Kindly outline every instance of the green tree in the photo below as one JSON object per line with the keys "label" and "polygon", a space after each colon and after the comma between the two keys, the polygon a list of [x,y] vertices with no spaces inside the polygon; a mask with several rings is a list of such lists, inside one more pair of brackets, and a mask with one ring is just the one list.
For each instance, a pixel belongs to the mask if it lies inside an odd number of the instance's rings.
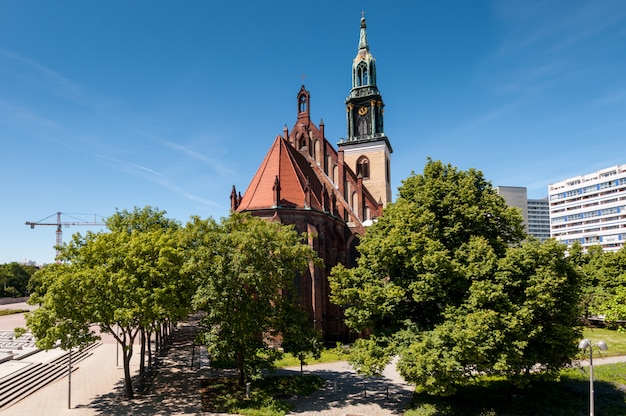
{"label": "green tree", "polygon": [[101,331],[112,334],[121,347],[124,367],[125,391],[129,399],[133,398],[130,362],[136,337],[143,330],[165,320],[174,320],[183,316],[188,308],[191,296],[191,285],[186,283],[180,272],[184,257],[184,251],[181,242],[181,228],[177,222],[166,218],[164,212],[145,207],[131,212],[124,210],[115,214],[106,221],[109,232],[99,233],[75,234],[71,242],[62,248],[60,258],[64,263],[40,270],[41,286],[40,292],[31,297],[30,303],[42,305],[27,317],[27,323],[42,348],[52,348],[58,340],[65,340],[73,346],[82,346],[98,337],[91,329],[92,324],[98,324]]}
{"label": "green tree", "polygon": [[569,250],[570,258],[580,269],[583,276],[582,287],[582,296],[581,305],[583,309],[583,313],[585,317],[592,317],[601,314],[602,305],[608,300],[614,291],[617,284],[616,277],[619,273],[619,269],[612,263],[612,253],[605,253],[599,245],[590,246],[584,254],[581,244],[575,243]]}
{"label": "green tree", "polygon": [[37,269],[33,266],[22,265],[16,262],[12,262],[6,264],[0,265],[0,297],[14,297],[27,296],[29,292],[28,282]]}
{"label": "green tree", "polygon": [[271,339],[283,328],[288,328],[287,323],[296,309],[288,306],[284,302],[294,302],[294,279],[312,264],[320,264],[316,254],[307,244],[303,244],[306,240],[291,227],[267,221],[245,214],[234,213],[219,224],[210,219],[202,220],[194,217],[188,225],[189,247],[193,247],[189,265],[195,274],[198,288],[193,300],[194,307],[205,311],[203,339],[213,357],[236,361],[240,385],[244,384],[247,376],[260,365],[259,357],[264,357],[269,364],[277,358],[276,350],[271,347]]}
{"label": "green tree", "polygon": [[621,320],[626,320],[626,249],[623,248],[616,252],[603,252],[599,246],[589,247],[587,254],[582,256],[582,268],[585,279],[585,293],[587,297],[589,314],[598,316],[602,315],[607,323],[611,324]]}
{"label": "green tree", "polygon": [[306,363],[307,358],[319,359],[323,348],[322,335],[320,331],[315,328],[309,320],[308,314],[293,300],[292,302],[284,302],[283,305],[289,310],[283,311],[283,315],[289,318],[283,320],[282,327],[278,329],[282,337],[281,345],[284,351],[291,354],[299,360],[301,375],[303,374],[303,367]]}
{"label": "green tree", "polygon": [[[457,384],[465,382],[479,373],[500,374],[520,382],[518,377],[536,364],[541,364],[548,374],[569,360],[575,352],[576,331],[573,327],[577,316],[579,277],[573,265],[565,258],[564,248],[553,242],[543,245],[533,241],[520,244],[526,236],[518,209],[509,208],[478,170],[459,171],[452,166],[429,160],[420,176],[415,174],[403,181],[397,201],[387,207],[383,215],[364,237],[358,249],[361,255],[356,268],[335,267],[330,278],[333,301],[346,307],[347,323],[357,331],[368,330],[373,336],[356,344],[353,349],[361,372],[374,374],[384,367],[392,354],[400,354],[399,368],[406,379],[420,385],[431,393],[444,394],[452,392]],[[543,346],[552,336],[556,345]],[[563,296],[571,304],[559,301],[559,296]],[[560,321],[552,323],[551,316]]]}

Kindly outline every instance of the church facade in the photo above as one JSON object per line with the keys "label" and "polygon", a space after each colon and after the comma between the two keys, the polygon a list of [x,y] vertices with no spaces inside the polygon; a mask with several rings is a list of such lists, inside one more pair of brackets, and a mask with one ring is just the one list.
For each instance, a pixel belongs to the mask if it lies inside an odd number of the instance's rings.
{"label": "church facade", "polygon": [[231,211],[247,212],[265,219],[294,225],[298,232],[306,232],[310,236],[308,242],[324,262],[324,267],[312,267],[296,279],[296,288],[302,305],[307,311],[314,326],[322,331],[325,341],[345,341],[351,338],[340,307],[331,303],[328,277],[332,268],[340,263],[349,268],[355,264],[359,236],[364,234],[368,225],[380,215],[385,205],[391,201],[390,166],[392,149],[383,127],[384,104],[376,83],[375,60],[370,52],[366,32],[366,20],[362,17],[358,51],[352,66],[352,87],[346,100],[347,138],[340,141],[336,150],[326,137],[323,120],[317,125],[311,120],[310,93],[303,85],[297,94],[297,118],[290,131],[286,125],[282,134],[276,137],[248,187],[241,196],[233,185],[231,196]]}

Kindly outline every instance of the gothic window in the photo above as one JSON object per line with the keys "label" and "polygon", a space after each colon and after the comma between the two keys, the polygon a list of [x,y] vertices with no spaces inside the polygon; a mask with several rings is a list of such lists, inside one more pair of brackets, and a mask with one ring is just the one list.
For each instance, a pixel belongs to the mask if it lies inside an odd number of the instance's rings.
{"label": "gothic window", "polygon": [[367,157],[362,157],[358,159],[356,168],[357,172],[357,176],[361,175],[363,179],[366,179],[370,177],[369,161]]}
{"label": "gothic window", "polygon": [[354,211],[357,212],[357,216],[359,211],[358,208],[358,197],[356,192],[353,192],[351,196],[351,206]]}
{"label": "gothic window", "polygon": [[299,150],[307,147],[307,142],[305,137],[301,137],[299,141]]}
{"label": "gothic window", "polygon": [[306,112],[307,110],[307,99],[305,94],[301,94],[299,98],[299,112]]}
{"label": "gothic window", "polygon": [[362,62],[358,65],[357,70],[357,86],[364,86],[369,85],[369,77],[367,65],[363,62]]}
{"label": "gothic window", "polygon": [[366,136],[370,134],[371,134],[371,122],[370,118],[368,114],[363,114],[365,115],[358,115],[357,122],[357,135],[360,136]]}

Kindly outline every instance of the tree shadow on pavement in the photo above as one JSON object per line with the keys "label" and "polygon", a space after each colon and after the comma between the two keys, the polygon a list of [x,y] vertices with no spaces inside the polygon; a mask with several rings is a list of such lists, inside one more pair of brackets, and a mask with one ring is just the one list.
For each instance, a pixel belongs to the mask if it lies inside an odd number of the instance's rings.
{"label": "tree shadow on pavement", "polygon": [[[294,408],[291,413],[295,414],[307,412],[320,412],[342,408],[349,412],[350,408],[359,409],[358,413],[378,413],[401,414],[410,400],[412,388],[399,385],[384,377],[364,377],[352,372],[346,371],[318,370],[311,372],[327,380],[325,385],[309,397],[301,398],[294,403]],[[294,376],[298,374],[294,372]]]}

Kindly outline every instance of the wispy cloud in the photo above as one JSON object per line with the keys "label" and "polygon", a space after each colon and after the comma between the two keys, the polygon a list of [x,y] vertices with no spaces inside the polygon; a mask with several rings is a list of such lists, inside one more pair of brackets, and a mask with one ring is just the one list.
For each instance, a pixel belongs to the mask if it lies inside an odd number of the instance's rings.
{"label": "wispy cloud", "polygon": [[[0,63],[11,69],[10,75],[19,83],[22,88],[40,95],[43,91],[45,98],[56,104],[52,106],[42,106],[38,103],[26,101],[26,106],[20,103],[20,96],[0,95],[0,124],[8,126],[12,130],[23,132],[27,131],[34,137],[58,143],[85,155],[107,161],[116,170],[158,185],[186,199],[211,207],[222,207],[222,205],[186,189],[179,184],[188,183],[190,179],[172,173],[171,165],[178,163],[188,171],[193,169],[193,164],[199,162],[208,167],[221,178],[231,176],[235,173],[232,168],[222,161],[160,136],[159,132],[146,129],[146,121],[150,115],[134,113],[115,97],[96,97],[92,92],[83,89],[71,80],[36,59],[22,55],[10,49],[0,48]],[[136,151],[162,158],[158,163],[159,169],[151,168],[148,163],[124,161],[129,146],[136,146]],[[126,149],[124,156],[120,157],[120,145]],[[181,154],[186,160],[181,163]]]}
{"label": "wispy cloud", "polygon": [[165,139],[161,139],[161,143],[170,148],[180,152],[194,159],[199,161],[215,170],[220,176],[229,176],[234,173],[233,169],[229,167],[225,164],[213,158],[209,157],[202,153],[197,152],[189,148]]}
{"label": "wispy cloud", "polygon": [[58,129],[62,127],[58,122],[47,117],[41,115],[29,108],[24,107],[8,101],[0,101],[0,120],[4,120],[4,124],[11,125],[18,125],[22,128],[39,129]]}
{"label": "wispy cloud", "polygon": [[34,71],[37,75],[42,76],[46,79],[52,81],[54,85],[63,88],[59,92],[65,95],[77,95],[80,91],[79,86],[52,69],[29,57],[23,56],[14,51],[0,47],[0,59],[9,60]]}
{"label": "wispy cloud", "polygon": [[598,108],[603,108],[617,106],[621,106],[626,105],[626,89],[620,89],[622,90],[613,91],[597,98],[591,102],[591,106],[592,105]]}
{"label": "wispy cloud", "polygon": [[113,163],[117,169],[134,175],[139,176],[143,179],[156,184],[184,197],[186,199],[197,202],[207,206],[216,207],[221,207],[221,204],[216,203],[216,202],[202,197],[189,192],[174,183],[170,178],[151,168],[145,166],[111,157],[104,155],[95,155],[95,156]]}

